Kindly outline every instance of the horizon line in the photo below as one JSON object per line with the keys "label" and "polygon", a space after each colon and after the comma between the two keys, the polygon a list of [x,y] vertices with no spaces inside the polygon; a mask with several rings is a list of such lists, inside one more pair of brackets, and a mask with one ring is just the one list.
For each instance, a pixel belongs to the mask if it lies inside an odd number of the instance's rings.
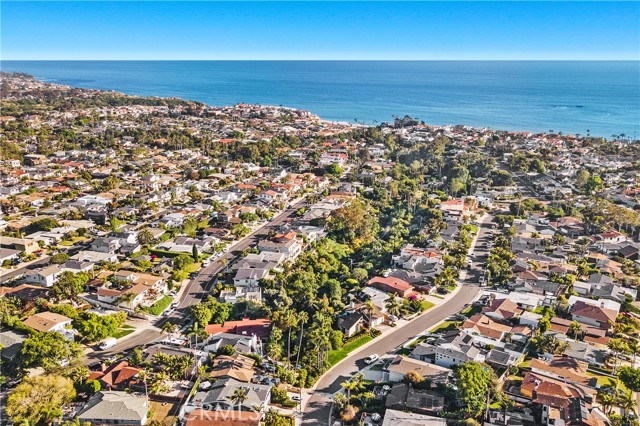
{"label": "horizon line", "polygon": [[291,59],[282,58],[278,59],[191,59],[14,59],[16,58],[4,59],[0,58],[0,62],[108,62],[184,62],[188,61],[195,62],[243,62],[247,61],[256,62],[310,62],[314,61],[319,62],[370,62],[374,61],[379,62],[480,62],[484,61],[507,62],[640,62],[640,58],[630,59],[619,59],[604,58],[598,59],[588,58],[566,59],[500,59],[494,58],[472,59],[379,59],[374,58],[370,59],[325,59],[321,58]]}

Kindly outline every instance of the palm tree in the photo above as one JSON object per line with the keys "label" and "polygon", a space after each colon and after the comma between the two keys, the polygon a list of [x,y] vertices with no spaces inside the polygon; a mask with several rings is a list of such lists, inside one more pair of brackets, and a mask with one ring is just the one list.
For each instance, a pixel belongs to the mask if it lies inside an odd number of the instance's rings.
{"label": "palm tree", "polygon": [[385,305],[388,311],[391,315],[395,315],[397,317],[399,316],[402,308],[402,306],[395,294],[390,293],[388,294],[389,298],[386,300]]}
{"label": "palm tree", "polygon": [[148,228],[144,228],[138,235],[138,240],[141,244],[146,245],[151,243],[154,239],[154,237],[151,231]]}
{"label": "palm tree", "polygon": [[170,335],[170,337],[173,337],[173,333],[175,333],[178,329],[178,325],[170,322],[166,322],[162,327],[162,332]]}
{"label": "palm tree", "polygon": [[350,399],[351,391],[363,389],[363,374],[359,373],[352,377],[351,379],[341,383],[341,387],[343,387],[347,392],[347,399]]}
{"label": "palm tree", "polygon": [[602,392],[599,396],[602,407],[605,414],[608,414],[611,410],[612,406],[614,405],[615,399],[616,399],[614,394],[610,392]]}
{"label": "palm tree", "polygon": [[304,331],[304,326],[308,320],[309,318],[307,312],[303,311],[298,314],[298,320],[301,325],[299,343],[296,358],[296,367],[298,366],[300,354],[302,351],[302,342]]}
{"label": "palm tree", "polygon": [[569,330],[571,334],[576,339],[578,339],[582,334],[582,329],[580,325],[577,321],[573,321],[569,326]]}
{"label": "palm tree", "polygon": [[636,405],[636,401],[631,391],[622,394],[622,395],[618,396],[617,403],[624,411],[626,417],[630,413],[634,412]]}
{"label": "palm tree", "polygon": [[161,371],[154,374],[151,380],[150,386],[149,390],[150,390],[152,394],[155,394],[167,392],[169,390],[169,386],[167,385],[168,375],[165,371]]}
{"label": "palm tree", "polygon": [[614,359],[613,374],[615,374],[617,369],[618,359],[620,353],[624,352],[626,346],[625,346],[624,342],[620,339],[612,339],[608,342],[607,346],[613,354]]}
{"label": "palm tree", "polygon": [[364,304],[363,308],[368,314],[368,322],[369,328],[372,328],[372,316],[375,309],[375,306],[372,300],[368,299]]}
{"label": "palm tree", "polygon": [[117,304],[120,305],[128,305],[134,300],[136,296],[133,292],[129,292],[122,294],[117,300]]}
{"label": "palm tree", "polygon": [[140,379],[142,379],[144,384],[145,390],[145,395],[148,399],[148,392],[147,381],[149,373],[146,369],[145,370],[144,368],[140,370],[139,375]]}
{"label": "palm tree", "polygon": [[291,344],[291,328],[297,324],[298,320],[296,314],[293,310],[287,309],[284,313],[282,319],[284,324],[288,327],[287,356],[287,365],[290,366]]}
{"label": "palm tree", "polygon": [[238,387],[240,388],[236,388],[230,397],[230,400],[238,407],[238,411],[241,411],[241,407],[244,402],[248,399],[248,391],[247,389],[243,387]]}
{"label": "palm tree", "polygon": [[640,345],[637,339],[632,338],[627,340],[626,345],[629,352],[632,355],[633,359],[633,367],[635,367],[636,357],[640,352]]}

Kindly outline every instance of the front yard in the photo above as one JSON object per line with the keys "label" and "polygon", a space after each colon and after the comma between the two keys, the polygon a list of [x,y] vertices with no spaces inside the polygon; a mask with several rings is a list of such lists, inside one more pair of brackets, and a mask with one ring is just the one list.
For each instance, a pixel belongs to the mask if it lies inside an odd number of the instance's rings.
{"label": "front yard", "polygon": [[173,298],[167,295],[166,295],[152,305],[143,309],[147,312],[152,315],[158,316],[167,309],[172,302]]}
{"label": "front yard", "polygon": [[328,360],[330,367],[336,364],[348,356],[348,354],[363,345],[374,339],[368,333],[344,345],[341,349],[329,351]]}

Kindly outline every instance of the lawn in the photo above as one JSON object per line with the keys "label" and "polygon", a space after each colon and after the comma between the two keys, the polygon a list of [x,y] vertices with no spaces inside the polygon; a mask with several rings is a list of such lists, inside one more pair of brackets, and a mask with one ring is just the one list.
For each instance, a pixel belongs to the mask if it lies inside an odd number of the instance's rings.
{"label": "lawn", "polygon": [[606,376],[595,373],[591,371],[587,371],[587,376],[592,377],[597,377],[598,383],[601,387],[611,387],[615,388],[620,389],[625,392],[625,393],[629,391],[623,383],[619,380]]}
{"label": "lawn", "polygon": [[63,240],[59,242],[59,245],[62,246],[67,247],[72,246],[77,243],[80,242],[84,242],[89,240],[88,238],[78,236],[80,237],[75,237],[70,240]]}
{"label": "lawn", "polygon": [[435,304],[429,301],[424,300],[422,301],[421,302],[421,308],[423,312],[433,307],[434,305]]}
{"label": "lawn", "polygon": [[431,333],[444,333],[450,331],[457,330],[460,323],[459,321],[444,321],[444,322],[428,331]]}
{"label": "lawn", "polygon": [[158,301],[149,307],[145,308],[145,311],[153,315],[158,316],[167,309],[172,302],[173,298],[167,295],[165,295]]}
{"label": "lawn", "polygon": [[112,337],[119,339],[128,335],[134,332],[135,331],[135,327],[127,325],[124,325],[114,333]]}
{"label": "lawn", "polygon": [[477,306],[472,306],[474,305],[470,306],[461,312],[461,314],[467,317],[470,317],[476,314],[477,313],[481,312],[482,308],[483,307]]}
{"label": "lawn", "polygon": [[330,367],[336,364],[348,356],[349,353],[372,340],[374,339],[368,334],[361,337],[350,342],[344,345],[341,349],[329,351],[328,360]]}
{"label": "lawn", "polygon": [[201,265],[199,262],[196,262],[192,264],[185,267],[184,270],[185,272],[190,273],[195,272],[199,270]]}

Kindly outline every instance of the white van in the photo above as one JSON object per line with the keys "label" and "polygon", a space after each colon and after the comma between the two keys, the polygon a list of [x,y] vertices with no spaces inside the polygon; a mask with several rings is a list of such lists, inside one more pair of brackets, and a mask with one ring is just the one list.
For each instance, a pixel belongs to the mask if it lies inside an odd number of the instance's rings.
{"label": "white van", "polygon": [[99,347],[101,350],[105,350],[110,348],[116,345],[117,341],[117,339],[113,337],[110,337],[100,343]]}

